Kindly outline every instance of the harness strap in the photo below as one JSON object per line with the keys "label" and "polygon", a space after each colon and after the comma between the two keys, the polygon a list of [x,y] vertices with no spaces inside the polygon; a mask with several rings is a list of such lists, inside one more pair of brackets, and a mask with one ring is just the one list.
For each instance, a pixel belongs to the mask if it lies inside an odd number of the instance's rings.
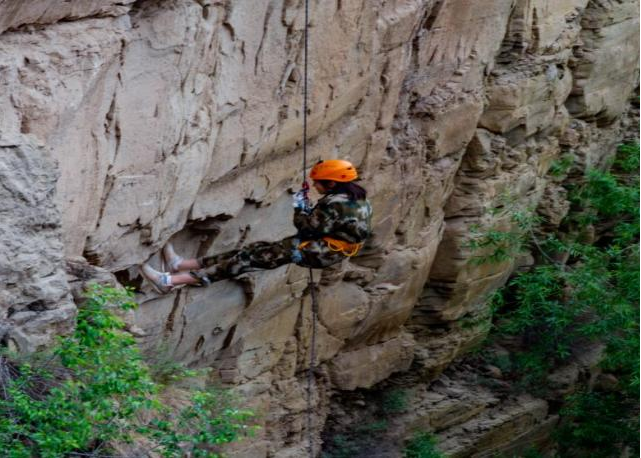
{"label": "harness strap", "polygon": [[[337,239],[326,236],[321,239],[325,241],[330,251],[339,252],[348,257],[352,257],[358,254],[364,243],[352,243]],[[304,248],[314,241],[313,240],[310,240],[301,242],[298,246],[299,250]]]}

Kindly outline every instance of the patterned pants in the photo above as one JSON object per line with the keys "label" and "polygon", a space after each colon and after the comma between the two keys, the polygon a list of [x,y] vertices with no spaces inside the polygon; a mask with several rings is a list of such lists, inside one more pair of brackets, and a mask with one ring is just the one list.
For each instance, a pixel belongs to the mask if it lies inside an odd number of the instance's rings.
{"label": "patterned pants", "polygon": [[329,249],[324,241],[313,241],[301,249],[297,249],[301,241],[296,237],[289,237],[277,242],[256,242],[238,250],[212,256],[206,256],[198,259],[202,269],[198,271],[193,271],[189,273],[204,285],[225,279],[230,279],[245,273],[260,270],[274,269],[287,264],[294,263],[302,267],[323,268],[341,262],[345,257],[340,253],[334,252]]}

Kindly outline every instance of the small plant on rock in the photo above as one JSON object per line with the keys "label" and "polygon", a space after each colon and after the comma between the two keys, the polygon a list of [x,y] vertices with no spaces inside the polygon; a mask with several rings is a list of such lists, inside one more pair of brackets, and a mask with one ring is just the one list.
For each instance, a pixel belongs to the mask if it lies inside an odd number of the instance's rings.
{"label": "small plant on rock", "polygon": [[407,443],[403,451],[403,458],[445,458],[436,448],[436,440],[433,435],[425,432],[420,432],[415,434]]}
{"label": "small plant on rock", "polygon": [[383,393],[380,406],[382,412],[387,415],[405,412],[408,406],[408,395],[405,389],[396,388]]}
{"label": "small plant on rock", "polygon": [[497,264],[509,261],[526,252],[531,242],[530,236],[543,219],[530,208],[523,208],[512,196],[506,195],[501,198],[497,207],[489,212],[494,215],[507,220],[507,229],[492,227],[484,229],[477,225],[471,227],[472,238],[465,247],[469,249],[475,254],[471,262],[475,264]]}

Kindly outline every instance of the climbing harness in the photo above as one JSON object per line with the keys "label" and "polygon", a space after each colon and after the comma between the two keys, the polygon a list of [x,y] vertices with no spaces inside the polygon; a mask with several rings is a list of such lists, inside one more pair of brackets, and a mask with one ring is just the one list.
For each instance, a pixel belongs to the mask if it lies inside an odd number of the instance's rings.
{"label": "climbing harness", "polygon": [[332,251],[339,252],[348,257],[352,257],[355,256],[363,245],[363,243],[350,243],[342,240],[336,239],[329,237],[323,237],[323,239],[327,244],[328,248]]}
{"label": "climbing harness", "polygon": [[[364,243],[352,243],[337,239],[326,236],[321,239],[325,241],[330,251],[338,252],[342,253],[345,257],[352,257],[356,255],[362,247]],[[301,242],[298,246],[299,250],[303,249],[307,246],[313,242],[313,240],[309,240]]]}
{"label": "climbing harness", "polygon": [[[311,309],[311,325],[310,358],[307,376],[307,425],[309,454],[310,458],[314,458],[314,441],[312,425],[312,387],[314,375],[313,371],[316,358],[316,334],[318,306],[312,267],[309,267],[309,275],[308,288],[310,292],[312,302]],[[309,0],[305,0],[304,45],[303,112],[303,166],[302,173],[303,177],[302,190],[307,210],[310,206],[308,193],[310,188],[306,178],[307,158],[307,119],[308,109],[307,105],[308,91],[308,37],[309,15]]]}

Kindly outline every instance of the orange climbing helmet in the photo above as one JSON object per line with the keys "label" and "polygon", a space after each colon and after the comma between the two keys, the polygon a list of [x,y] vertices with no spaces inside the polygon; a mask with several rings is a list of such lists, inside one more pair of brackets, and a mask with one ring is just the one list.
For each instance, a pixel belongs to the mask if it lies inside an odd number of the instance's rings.
{"label": "orange climbing helmet", "polygon": [[318,162],[312,169],[310,173],[310,178],[313,180],[330,180],[340,182],[349,182],[355,180],[358,176],[356,169],[350,161],[335,159]]}

